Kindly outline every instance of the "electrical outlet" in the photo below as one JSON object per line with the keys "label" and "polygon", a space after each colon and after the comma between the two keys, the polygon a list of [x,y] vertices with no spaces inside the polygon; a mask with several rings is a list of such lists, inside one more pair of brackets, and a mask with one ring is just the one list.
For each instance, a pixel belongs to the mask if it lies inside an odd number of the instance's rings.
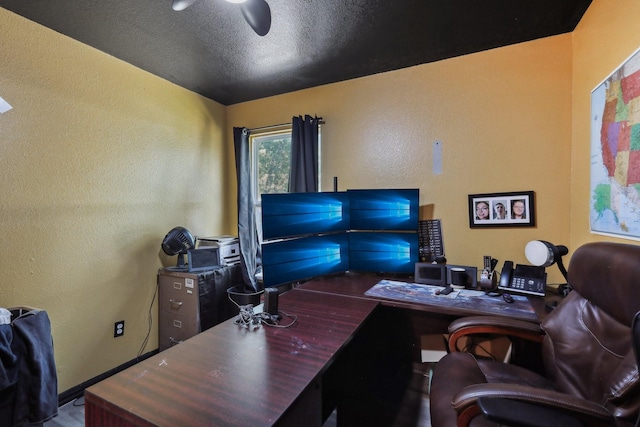
{"label": "electrical outlet", "polygon": [[114,323],[114,337],[118,337],[123,336],[124,332],[124,326],[125,322],[126,321],[122,320]]}

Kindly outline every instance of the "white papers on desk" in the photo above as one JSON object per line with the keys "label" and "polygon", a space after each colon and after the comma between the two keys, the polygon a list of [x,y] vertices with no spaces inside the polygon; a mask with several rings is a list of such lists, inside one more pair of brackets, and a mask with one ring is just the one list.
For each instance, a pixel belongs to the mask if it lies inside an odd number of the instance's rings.
{"label": "white papers on desk", "polygon": [[480,297],[485,295],[485,291],[480,291],[474,290],[464,289],[459,292],[461,296],[468,297]]}
{"label": "white papers on desk", "polygon": [[[437,291],[434,292],[433,295],[438,297],[439,298],[444,298],[453,299],[457,297],[461,292],[461,290],[454,290],[447,294],[438,294],[436,293]],[[445,289],[440,287],[439,291],[440,290]]]}

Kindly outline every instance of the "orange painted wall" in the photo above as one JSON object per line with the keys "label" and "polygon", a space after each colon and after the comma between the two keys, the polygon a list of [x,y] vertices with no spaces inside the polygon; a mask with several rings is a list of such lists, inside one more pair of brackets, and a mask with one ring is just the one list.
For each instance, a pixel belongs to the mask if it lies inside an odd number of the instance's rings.
{"label": "orange painted wall", "polygon": [[571,247],[577,247],[589,241],[613,241],[638,244],[635,241],[590,233],[589,212],[591,202],[590,189],[590,93],[640,47],[640,34],[637,18],[640,14],[640,2],[632,0],[595,0],[589,8],[578,26],[572,34],[573,40],[573,65],[572,82],[573,86],[572,109],[572,143],[571,147],[572,159],[571,200]]}
{"label": "orange painted wall", "polygon": [[[221,202],[227,190],[225,107],[0,8],[0,96],[14,107],[0,116],[0,307],[29,306],[46,310],[51,318],[60,393],[75,386],[158,347],[156,305],[152,305],[158,268],[176,261],[163,255],[160,246],[163,236],[174,226],[183,225],[201,236],[233,232],[226,208]],[[113,338],[114,321],[125,320],[125,336]],[[154,324],[149,331],[149,310],[154,316]],[[142,346],[148,333],[148,345]]]}
{"label": "orange painted wall", "polygon": [[[523,248],[530,239],[543,239],[565,244],[569,243],[571,111],[571,86],[572,70],[571,35],[567,34],[386,73],[249,102],[227,107],[228,135],[233,126],[257,127],[291,121],[291,116],[308,113],[320,115],[327,121],[322,130],[322,190],[331,191],[334,176],[338,177],[340,190],[360,188],[420,188],[423,218],[442,218],[447,259],[454,264],[482,266],[483,255],[491,255],[502,261],[526,262]],[[469,229],[468,194],[533,190],[537,196],[537,226],[533,228]],[[433,174],[433,141],[443,141],[442,175]],[[552,280],[562,280],[554,270],[550,270]]]}
{"label": "orange painted wall", "polygon": [[[0,95],[15,107],[0,117],[0,175],[3,190],[0,202],[0,306],[28,305],[46,309],[52,318],[61,392],[134,358],[147,334],[147,315],[155,286],[157,268],[175,261],[162,256],[159,244],[165,233],[174,225],[185,225],[198,235],[235,233],[236,197],[231,132],[232,126],[256,127],[289,122],[292,115],[309,113],[323,116],[323,188],[331,191],[333,177],[338,176],[340,189],[374,187],[420,187],[423,218],[442,218],[447,256],[452,263],[480,265],[484,254],[525,263],[523,247],[528,240],[540,238],[569,245],[571,251],[588,240],[615,240],[589,233],[589,96],[592,89],[640,46],[640,36],[634,18],[640,13],[640,3],[633,0],[595,0],[576,30],[568,34],[231,106],[226,108],[0,8]],[[538,222],[537,228],[475,230],[468,227],[467,194],[518,190],[536,190]],[[432,143],[443,141],[443,174],[432,174]],[[113,321],[126,319],[126,337],[112,339]],[[146,352],[157,348],[157,326],[154,322]],[[552,267],[550,281],[561,280]]]}

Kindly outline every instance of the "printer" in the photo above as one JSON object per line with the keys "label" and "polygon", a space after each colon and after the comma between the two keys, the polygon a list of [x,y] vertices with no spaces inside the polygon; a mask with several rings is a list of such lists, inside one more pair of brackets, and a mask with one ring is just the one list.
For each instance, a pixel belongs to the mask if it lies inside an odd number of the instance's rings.
{"label": "printer", "polygon": [[197,249],[212,249],[217,248],[219,256],[219,265],[224,266],[239,264],[240,262],[240,258],[239,241],[237,237],[228,235],[221,235],[223,236],[203,237],[197,239]]}

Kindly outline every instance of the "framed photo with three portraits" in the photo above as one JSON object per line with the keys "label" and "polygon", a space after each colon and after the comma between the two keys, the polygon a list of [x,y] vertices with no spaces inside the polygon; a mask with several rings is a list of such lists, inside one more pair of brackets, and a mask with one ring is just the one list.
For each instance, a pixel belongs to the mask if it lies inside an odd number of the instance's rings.
{"label": "framed photo with three portraits", "polygon": [[469,212],[469,222],[470,228],[493,227],[531,227],[535,226],[535,203],[533,191],[522,191],[520,192],[490,193],[482,194],[473,194],[468,196]]}

